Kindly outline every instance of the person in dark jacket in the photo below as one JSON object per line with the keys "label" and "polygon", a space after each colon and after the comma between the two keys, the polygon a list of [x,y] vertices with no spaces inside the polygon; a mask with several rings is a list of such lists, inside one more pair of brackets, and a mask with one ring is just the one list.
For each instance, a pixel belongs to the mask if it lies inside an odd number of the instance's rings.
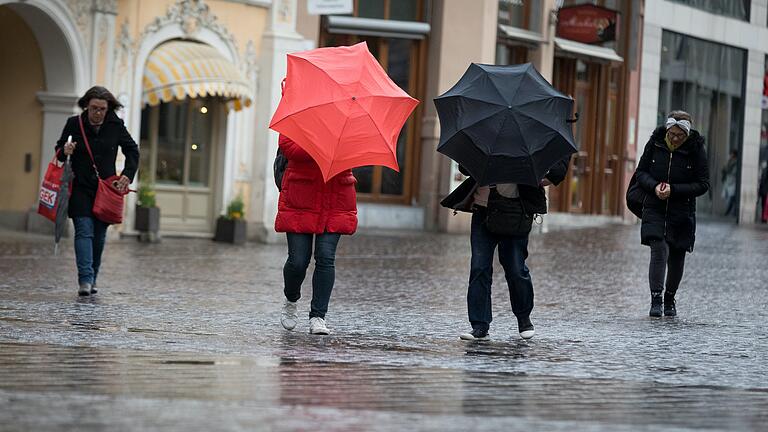
{"label": "person in dark jacket", "polygon": [[696,225],[696,198],[709,190],[709,170],[704,138],[695,130],[691,128],[691,116],[683,111],[673,111],[663,126],[657,128],[646,145],[636,170],[638,184],[646,193],[642,214],[641,237],[642,244],[650,246],[651,252],[649,271],[649,281],[651,296],[650,316],[659,317],[663,314],[669,316],[676,316],[675,296],[682,278],[686,252],[692,252],[694,246]]}
{"label": "person in dark jacket", "polygon": [[282,181],[275,224],[275,231],[287,233],[288,256],[283,269],[285,298],[280,322],[286,330],[293,330],[297,324],[297,302],[301,296],[301,286],[305,278],[307,269],[313,254],[313,241],[314,245],[315,268],[312,283],[312,297],[309,315],[309,330],[311,334],[326,335],[330,333],[324,321],[335,280],[335,261],[336,249],[341,235],[352,235],[357,229],[356,180],[351,170],[346,170],[336,175],[326,183],[318,166],[309,154],[288,137],[280,135],[279,146],[288,161]]}
{"label": "person in dark jacket", "polygon": [[[512,236],[494,234],[485,226],[488,199],[491,194],[498,194],[502,199],[519,200],[529,214],[545,214],[547,210],[546,196],[544,186],[558,184],[564,180],[570,158],[565,158],[552,167],[538,187],[519,184],[499,184],[492,187],[486,186],[479,187],[473,178],[469,177],[440,203],[445,207],[472,213],[470,241],[471,247],[471,262],[467,300],[469,320],[473,331],[459,335],[462,340],[486,340],[492,319],[491,292],[494,253],[498,245],[499,260],[504,270],[510,295],[512,308],[518,322],[518,332],[523,339],[531,339],[534,335],[534,327],[530,319],[534,296],[533,285],[529,270],[525,262],[528,255],[528,235]],[[460,166],[462,173],[470,175]]]}
{"label": "person in dark jacket", "polygon": [[[98,185],[98,180],[95,165],[101,178],[105,179],[116,175],[116,159],[119,146],[125,157],[124,167],[115,186],[121,191],[127,190],[136,173],[139,159],[139,149],[127,130],[123,122],[114,112],[123,106],[105,87],[95,86],[88,90],[77,104],[84,111],[79,115],[68,118],[56,147],[59,160],[63,162],[69,155],[74,175],[68,210],[68,215],[73,221],[75,229],[74,246],[78,271],[79,295],[86,296],[97,293],[96,280],[99,272],[108,224],[95,218],[92,211]],[[80,119],[82,119],[85,132],[93,157],[93,161],[86,147],[80,128]],[[67,142],[68,136],[72,136],[72,142]]]}

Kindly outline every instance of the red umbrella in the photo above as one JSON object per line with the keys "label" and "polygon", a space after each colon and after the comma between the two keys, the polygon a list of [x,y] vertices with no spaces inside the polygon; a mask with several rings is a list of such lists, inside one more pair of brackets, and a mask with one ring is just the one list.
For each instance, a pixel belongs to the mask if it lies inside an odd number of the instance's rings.
{"label": "red umbrella", "polygon": [[419,101],[411,97],[394,83],[369,51],[365,41],[352,46],[322,48],[290,54],[288,58],[286,83],[282,99],[270,123],[270,128],[290,138],[311,155],[318,165],[326,181],[344,170],[367,165],[382,165],[399,171],[396,154],[397,139],[404,123]]}

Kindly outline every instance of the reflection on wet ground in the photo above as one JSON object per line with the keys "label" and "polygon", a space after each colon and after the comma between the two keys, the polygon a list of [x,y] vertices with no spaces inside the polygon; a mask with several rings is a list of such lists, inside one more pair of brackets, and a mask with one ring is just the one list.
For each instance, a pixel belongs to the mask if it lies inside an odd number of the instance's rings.
{"label": "reflection on wet ground", "polygon": [[[494,273],[494,316],[489,343],[462,343],[456,336],[467,329],[465,299],[468,248],[466,236],[396,233],[345,237],[340,244],[336,287],[327,319],[334,333],[326,338],[308,335],[306,321],[294,332],[286,332],[278,325],[284,245],[228,246],[201,240],[168,240],[153,246],[125,240],[109,243],[97,297],[77,299],[71,243],[59,257],[52,257],[48,238],[0,234],[0,424],[13,430],[358,430],[635,430],[647,428],[686,429],[763,430],[768,421],[768,332],[764,324],[768,315],[768,232],[719,224],[702,224],[695,253],[688,258],[676,319],[647,318],[647,249],[638,244],[636,226],[551,232],[532,237],[530,263],[536,288],[536,338],[528,342],[518,339],[500,267]],[[307,282],[300,305],[306,315],[310,295]]]}

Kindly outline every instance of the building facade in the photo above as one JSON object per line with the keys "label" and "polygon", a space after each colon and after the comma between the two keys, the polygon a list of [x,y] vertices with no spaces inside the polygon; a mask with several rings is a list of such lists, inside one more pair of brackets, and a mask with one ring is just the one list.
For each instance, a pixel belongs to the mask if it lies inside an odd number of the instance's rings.
{"label": "building facade", "polygon": [[[697,200],[698,214],[750,223],[758,220],[758,184],[762,170],[768,165],[768,114],[766,71],[768,67],[768,0],[737,0],[726,2],[702,0],[646,0],[643,36],[640,111],[638,127],[642,140],[646,140],[654,127],[662,122],[670,109],[684,109],[693,115],[694,127],[706,137],[711,183],[710,193]],[[729,159],[734,151],[737,155],[734,171],[728,172]],[[733,200],[733,210],[728,212],[729,200]]]}
{"label": "building facade", "polygon": [[[316,41],[303,39],[296,31],[297,0],[28,0],[22,1],[0,0],[0,92],[2,98],[0,128],[4,137],[0,146],[0,178],[7,186],[0,194],[0,225],[17,229],[32,229],[36,222],[37,190],[67,117],[77,112],[76,101],[92,84],[108,87],[126,107],[118,113],[141,148],[141,162],[137,182],[153,183],[161,213],[161,234],[169,235],[212,236],[216,218],[237,195],[245,201],[251,237],[265,239],[274,236],[272,228],[277,200],[271,168],[277,145],[277,135],[266,127],[279,99],[280,82],[284,74],[287,53],[314,47]],[[132,233],[135,194],[129,194],[125,223],[117,229],[124,233]]]}
{"label": "building facade", "polygon": [[[460,0],[354,0],[351,14],[314,18],[319,46],[346,45],[364,40],[395,82],[422,102],[401,133],[398,150],[402,172],[399,176],[386,169],[366,167],[354,171],[359,180],[361,226],[437,229],[447,231],[466,231],[470,225],[467,215],[454,215],[439,206],[439,201],[463,179],[456,166],[435,151],[439,138],[439,122],[432,100],[448,89],[459,79],[471,62],[498,64],[532,63],[557,88],[575,99],[579,119],[574,130],[580,152],[573,157],[568,177],[562,186],[550,190],[551,210],[566,215],[604,216],[614,220],[625,216],[623,193],[634,166],[639,85],[639,49],[642,15],[640,2],[613,0],[594,1]],[[312,33],[303,33],[306,38],[312,38]]]}

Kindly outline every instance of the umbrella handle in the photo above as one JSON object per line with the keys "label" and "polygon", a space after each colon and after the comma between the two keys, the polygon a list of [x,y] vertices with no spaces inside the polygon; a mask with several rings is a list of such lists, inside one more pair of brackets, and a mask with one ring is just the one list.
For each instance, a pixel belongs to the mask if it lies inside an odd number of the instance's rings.
{"label": "umbrella handle", "polygon": [[577,112],[574,113],[574,118],[572,119],[566,119],[566,123],[574,123],[578,121],[579,119],[579,113]]}

